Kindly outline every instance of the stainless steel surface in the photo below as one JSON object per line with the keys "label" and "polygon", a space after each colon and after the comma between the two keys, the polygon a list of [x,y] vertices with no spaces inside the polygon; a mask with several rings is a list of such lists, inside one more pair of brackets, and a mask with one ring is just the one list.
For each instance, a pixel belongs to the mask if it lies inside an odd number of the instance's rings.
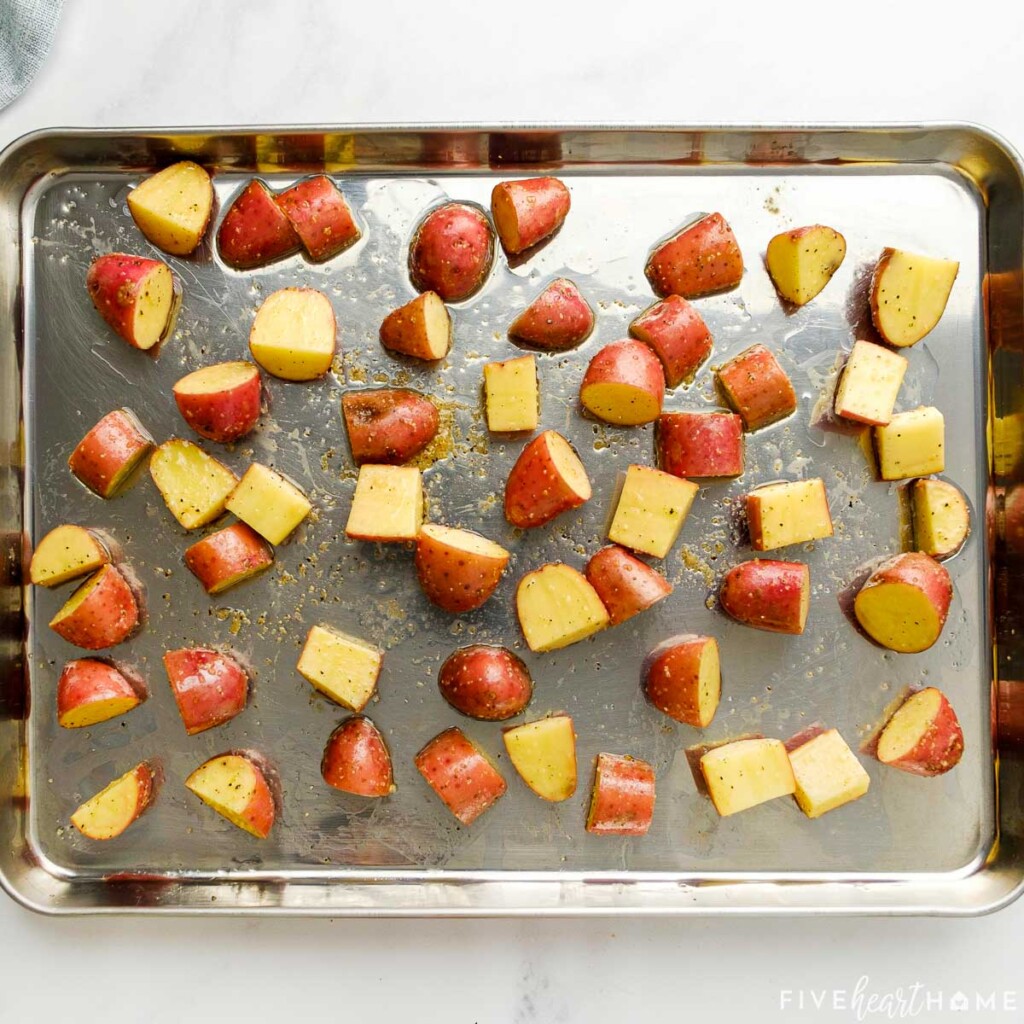
{"label": "stainless steel surface", "polygon": [[[981,129],[942,127],[864,129],[360,129],[53,132],[29,137],[0,156],[0,422],[5,460],[0,509],[5,540],[0,735],[0,876],[15,897],[42,911],[126,910],[402,914],[643,912],[978,912],[1007,902],[1022,886],[1020,738],[995,726],[1020,721],[1020,572],[1003,548],[1000,504],[1019,473],[1007,452],[987,451],[986,424],[1021,411],[1021,173],[1013,152]],[[748,265],[739,289],[698,303],[715,336],[714,365],[759,339],[776,351],[801,396],[796,417],[748,438],[748,469],[740,481],[705,486],[664,569],[677,590],[648,614],[560,653],[531,656],[522,644],[511,603],[517,578],[555,557],[579,566],[600,544],[619,476],[631,461],[652,462],[652,431],[598,426],[577,414],[581,370],[599,345],[625,335],[628,322],[653,300],[642,269],[649,246],[698,211],[718,209],[733,223]],[[127,404],[158,439],[188,434],[169,392],[179,375],[212,361],[243,357],[252,313],[269,290],[300,282],[326,291],[337,310],[341,356],[325,381],[303,385],[268,379],[270,408],[255,435],[232,448],[205,444],[239,472],[253,459],[275,465],[306,487],[317,510],[262,578],[209,600],[180,560],[191,537],[174,522],[145,473],[123,497],[104,503],[76,483],[64,465],[71,447],[105,411]],[[839,600],[865,561],[901,546],[898,487],[873,482],[855,438],[816,425],[843,353],[866,326],[865,274],[884,244],[958,257],[961,270],[941,325],[912,351],[901,407],[936,403],[947,419],[947,476],[970,495],[976,530],[950,566],[956,592],[943,640],[923,656],[891,655],[867,643],[846,620]],[[241,183],[258,171],[279,188],[314,168],[335,172],[365,230],[354,249],[320,267],[297,257],[251,273],[224,268],[208,241],[193,259],[166,258],[185,286],[182,312],[158,359],[129,349],[98,320],[84,289],[85,268],[99,251],[151,252],[125,210],[126,193],[148,168],[186,154],[213,168],[221,212]],[[408,550],[345,541],[343,530],[355,477],[338,411],[341,391],[389,383],[413,386],[442,400],[453,443],[424,474],[431,519],[478,529],[513,550],[513,564],[496,596],[478,612],[455,619],[430,607],[417,589]],[[907,685],[939,684],[957,706],[968,743],[964,762],[946,777],[925,781],[866,762],[873,784],[863,801],[811,822],[788,800],[723,820],[695,790],[684,748],[753,731],[785,738],[819,719],[861,743]],[[385,355],[376,338],[383,314],[413,294],[404,268],[409,235],[425,208],[446,195],[486,204],[495,179],[539,167],[555,169],[573,191],[573,210],[562,232],[533,258],[511,268],[502,256],[480,294],[454,308],[455,348],[442,367],[425,369]],[[146,593],[146,629],[113,653],[147,678],[150,699],[127,717],[85,730],[59,730],[53,706],[56,677],[73,650],[44,625],[66,595],[21,587],[31,543],[61,520],[104,528],[117,540]],[[597,331],[577,353],[540,357],[543,425],[564,431],[579,449],[595,485],[592,502],[548,528],[519,535],[501,516],[502,484],[523,443],[489,436],[480,416],[481,365],[516,352],[503,333],[510,319],[549,279],[573,278],[598,311]],[[796,639],[763,634],[732,623],[712,606],[721,572],[752,553],[742,543],[737,499],[756,482],[805,475],[825,477],[837,536],[795,554],[810,563],[814,590],[808,633]],[[571,801],[548,806],[528,792],[502,754],[499,726],[462,720],[436,693],[437,667],[458,644],[508,642],[528,661],[537,687],[527,718],[565,708],[576,720],[581,783]],[[329,790],[318,776],[323,743],[344,712],[313,693],[294,668],[307,628],[318,621],[338,625],[388,649],[378,697],[367,710],[390,742],[399,791],[373,805]],[[705,732],[675,725],[645,704],[638,687],[638,665],[651,645],[680,630],[714,633],[723,647],[724,704]],[[159,659],[164,649],[194,643],[230,646],[253,668],[254,699],[233,723],[192,738],[184,734]],[[284,805],[271,838],[260,843],[221,820],[184,789],[182,779],[207,756],[238,745],[261,749],[281,773]],[[456,722],[498,758],[510,792],[471,829],[459,828],[415,772],[411,757],[430,736]],[[643,840],[588,836],[582,829],[594,755],[605,749],[650,758],[659,774],[655,826]],[[839,228],[848,238],[848,258],[826,291],[807,308],[786,314],[760,261],[767,239],[784,227],[819,221]],[[67,823],[77,802],[144,757],[158,758],[167,778],[156,805],[118,841],[90,844]],[[667,409],[715,406],[709,369],[667,398]],[[999,626],[1000,701],[994,701],[993,632]]]}

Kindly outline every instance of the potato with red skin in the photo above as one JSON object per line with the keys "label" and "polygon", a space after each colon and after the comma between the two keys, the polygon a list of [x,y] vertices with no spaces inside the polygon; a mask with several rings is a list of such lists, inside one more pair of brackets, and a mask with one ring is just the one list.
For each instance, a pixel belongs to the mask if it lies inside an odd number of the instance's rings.
{"label": "potato with red skin", "polygon": [[717,710],[721,695],[720,657],[717,641],[712,637],[687,634],[672,637],[655,647],[645,659],[642,670],[642,687],[647,700],[657,709],[674,720],[696,728],[703,728],[710,724]]}
{"label": "potato with red skin", "polygon": [[790,379],[771,352],[763,345],[755,344],[734,357],[718,369],[717,378],[729,404],[742,419],[747,432],[758,430],[790,415],[797,410],[797,398]]}
{"label": "potato with red skin", "polygon": [[472,718],[485,721],[503,721],[523,713],[532,698],[533,686],[531,675],[523,661],[506,648],[477,644],[457,649],[447,658],[439,671],[438,684],[442,696],[457,711]]}
{"label": "potato with red skin", "polygon": [[254,364],[244,361],[235,361],[211,365],[192,372],[177,381],[173,388],[175,402],[185,422],[198,434],[207,439],[222,443],[234,442],[249,434],[256,426],[261,412],[262,382],[259,370]]}
{"label": "potato with red skin", "polygon": [[623,339],[605,346],[596,353],[587,368],[580,389],[580,403],[592,415],[604,421],[617,425],[638,425],[654,421],[661,413],[665,387],[664,373],[660,361],[646,344],[634,339]]}
{"label": "potato with red skin", "polygon": [[221,725],[235,717],[244,710],[248,697],[249,680],[246,672],[234,658],[220,651],[196,647],[167,651],[162,658],[177,707],[188,734],[193,735]]}
{"label": "potato with red skin", "polygon": [[586,824],[586,831],[593,834],[614,835],[643,835],[647,833],[652,821],[655,803],[655,775],[653,767],[649,763],[628,756],[600,753],[596,759],[595,775]]}
{"label": "potato with red skin", "polygon": [[91,658],[70,660],[66,663],[58,680],[56,698],[58,724],[65,729],[88,727],[121,716],[141,704],[142,696],[132,681],[111,663]]}
{"label": "potato with red skin", "polygon": [[608,611],[612,625],[617,625],[644,611],[671,594],[674,588],[661,574],[617,545],[610,545],[603,548],[592,556],[585,569],[585,576],[595,590]]}
{"label": "potato with red skin", "polygon": [[274,561],[273,549],[259,534],[245,523],[236,522],[203,538],[185,550],[184,559],[188,569],[199,579],[208,595],[216,595],[248,579],[269,567]]}
{"label": "potato with red skin", "polygon": [[129,409],[118,409],[107,414],[84,436],[68,459],[68,465],[72,473],[86,486],[100,497],[109,498],[114,496],[153,447],[153,439]]}
{"label": "potato with red skin", "polygon": [[666,385],[672,389],[693,378],[700,367],[711,354],[713,345],[709,329],[696,309],[685,299],[677,295],[670,295],[649,308],[630,324],[630,334],[650,347],[662,363]]}
{"label": "potato with red skin", "polygon": [[223,218],[217,234],[217,243],[221,258],[234,269],[251,269],[268,264],[298,251],[302,246],[301,240],[273,193],[264,182],[253,178],[234,199]]}
{"label": "potato with red skin", "polygon": [[507,550],[476,533],[435,524],[423,524],[417,539],[415,562],[419,584],[429,600],[446,611],[458,614],[475,610],[488,600],[499,584],[510,557]]}
{"label": "potato with red skin", "polygon": [[321,763],[321,774],[326,783],[339,791],[370,798],[386,797],[395,790],[391,757],[384,739],[375,725],[366,716],[356,715],[346,719],[333,731],[325,747]]}
{"label": "potato with red skin", "polygon": [[732,413],[712,412],[673,412],[662,414],[657,420],[656,445],[660,469],[681,478],[704,478],[731,477],[743,475],[745,454],[743,423],[741,417]]}
{"label": "potato with red skin", "polygon": [[157,773],[155,767],[148,762],[142,762],[109,784],[105,788],[78,807],[71,817],[71,822],[82,835],[95,840],[109,840],[120,835],[151,806],[157,792]]}
{"label": "potato with red skin", "polygon": [[410,248],[409,267],[412,283],[418,292],[433,291],[445,302],[459,302],[468,298],[480,288],[491,270],[494,252],[494,235],[489,221],[479,208],[465,203],[449,202],[432,210],[417,227]]}
{"label": "potato with red skin", "polygon": [[934,687],[928,687],[910,695],[889,720],[879,735],[876,750],[877,756],[882,763],[909,773],[929,777],[943,774],[959,764],[964,750],[964,737],[956,714],[946,696]]}
{"label": "potato with red skin", "polygon": [[572,281],[561,277],[550,284],[513,320],[508,330],[509,337],[516,343],[548,352],[562,352],[578,347],[592,333],[595,322],[594,312]]}
{"label": "potato with red skin", "polygon": [[361,236],[345,197],[329,177],[321,174],[302,180],[278,195],[276,201],[300,239],[310,259],[316,262],[323,262],[335,256],[356,242]]}
{"label": "potato with red skin", "polygon": [[50,627],[69,643],[87,650],[98,650],[116,645],[127,639],[139,624],[140,614],[135,594],[123,575],[115,566],[108,564],[79,586],[50,622]]}
{"label": "potato with red skin", "polygon": [[440,420],[438,408],[430,398],[411,390],[403,389],[349,391],[341,397],[342,411],[353,459],[358,466],[364,463],[401,465],[418,455],[436,436]]}
{"label": "potato with red skin", "polygon": [[270,785],[270,766],[254,751],[230,751],[207,760],[187,777],[184,785],[206,804],[237,827],[260,839],[266,838],[272,829],[276,816],[276,801]]}
{"label": "potato with red skin", "polygon": [[457,727],[451,727],[432,739],[415,757],[416,767],[429,785],[462,825],[470,825],[494,804],[506,791],[507,787],[503,778],[485,754]]}
{"label": "potato with red skin", "polygon": [[162,340],[168,331],[175,305],[176,282],[170,268],[160,261],[122,253],[114,253],[97,257],[92,263],[87,274],[86,286],[95,308],[110,327],[132,347],[142,350],[150,350]]}
{"label": "potato with red skin", "polygon": [[504,507],[505,517],[512,525],[522,528],[542,526],[564,512],[581,506],[591,497],[592,491],[584,466],[567,440],[555,431],[548,429],[525,446],[506,481]]}
{"label": "potato with red skin", "polygon": [[32,554],[29,569],[29,580],[34,585],[53,587],[92,572],[111,561],[111,554],[102,538],[92,531],[77,525],[64,523],[52,529],[40,540]]}
{"label": "potato with red skin", "polygon": [[491,198],[491,210],[497,232],[503,247],[509,255],[517,255],[547,239],[559,229],[570,210],[571,200],[569,191],[562,181],[554,177],[540,177],[528,179],[502,182],[493,187]]}
{"label": "potato with red skin", "polygon": [[447,355],[452,343],[452,327],[450,315],[437,292],[427,291],[387,315],[381,325],[379,333],[381,344],[389,351],[425,361],[437,361]]}
{"label": "potato with red skin", "polygon": [[802,634],[805,626],[810,597],[810,575],[806,564],[773,560],[750,560],[734,566],[724,577],[719,594],[719,599],[722,609],[735,620],[745,625],[768,631],[794,635]]}
{"label": "potato with red skin", "polygon": [[743,258],[732,229],[720,213],[711,213],[691,224],[653,250],[648,261],[645,272],[656,294],[661,296],[676,295],[689,299],[730,289],[739,284],[744,270]]}

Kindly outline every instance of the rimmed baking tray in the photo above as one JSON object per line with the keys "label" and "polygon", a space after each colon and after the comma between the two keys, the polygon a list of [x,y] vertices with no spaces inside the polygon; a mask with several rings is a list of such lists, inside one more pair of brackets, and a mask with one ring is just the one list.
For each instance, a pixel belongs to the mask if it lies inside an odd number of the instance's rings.
{"label": "rimmed baking tray", "polygon": [[[0,880],[16,899],[41,912],[183,912],[405,915],[646,913],[980,913],[1010,902],[1023,885],[1021,571],[1004,507],[1020,479],[1022,439],[1022,173],[1017,155],[991,132],[967,124],[863,127],[362,127],[55,130],[28,135],[0,155],[0,521],[4,542],[0,658]],[[649,246],[699,211],[725,212],[748,258],[742,286],[699,305],[715,336],[715,364],[757,340],[770,344],[793,379],[801,402],[796,417],[751,438],[744,478],[703,488],[665,571],[677,588],[671,598],[629,623],[554,655],[524,653],[512,609],[513,584],[521,573],[555,557],[579,566],[601,544],[617,482],[628,463],[653,461],[651,430],[602,427],[577,414],[580,373],[599,344],[623,336],[630,320],[653,300],[642,269]],[[221,454],[237,470],[256,459],[277,466],[308,488],[317,512],[261,579],[209,600],[180,561],[187,542],[144,474],[123,497],[104,503],[76,484],[64,467],[69,449],[103,412],[127,404],[158,439],[185,433],[169,393],[178,376],[211,360],[244,357],[250,317],[268,291],[298,282],[325,290],[337,310],[341,354],[328,378],[312,386],[269,381],[269,408],[256,435]],[[865,275],[885,244],[959,258],[961,271],[941,325],[913,350],[903,404],[936,403],[947,417],[947,475],[970,496],[976,529],[950,567],[957,593],[942,641],[922,656],[896,656],[873,647],[846,621],[841,601],[863,563],[906,542],[898,488],[874,482],[857,441],[821,423],[843,354],[865,330]],[[99,251],[151,252],[125,210],[126,192],[149,170],[186,156],[212,170],[221,212],[240,185],[257,173],[278,188],[314,170],[334,174],[358,214],[365,236],[352,250],[319,267],[297,257],[245,274],[225,268],[208,241],[193,258],[169,259],[186,293],[174,333],[155,359],[124,347],[95,316],[83,286],[87,264]],[[342,532],[355,477],[337,407],[342,390],[387,383],[414,386],[440,399],[451,441],[424,476],[431,517],[484,531],[513,550],[513,566],[496,597],[475,614],[454,619],[428,606],[416,587],[406,550],[347,542]],[[873,784],[866,798],[816,822],[783,800],[722,821],[694,787],[685,748],[751,732],[786,737],[820,720],[862,744],[906,686],[939,684],[958,707],[968,746],[962,765],[942,779],[916,779],[867,761]],[[511,643],[528,660],[538,687],[529,714],[569,710],[579,733],[580,783],[574,799],[549,807],[523,788],[502,755],[499,726],[457,722],[499,759],[510,793],[471,829],[457,828],[411,766],[415,750],[458,717],[436,694],[436,669],[454,647],[474,641]],[[562,231],[527,262],[500,259],[482,292],[454,309],[456,346],[443,366],[423,369],[386,356],[375,336],[382,316],[412,294],[404,264],[409,234],[424,210],[447,195],[485,204],[496,179],[546,170],[571,186],[574,210]],[[74,732],[55,726],[55,677],[73,651],[45,626],[64,594],[34,593],[24,583],[31,544],[60,520],[98,526],[113,535],[146,592],[147,628],[114,653],[148,680],[150,699],[125,719]],[[571,276],[599,312],[596,334],[577,352],[541,359],[542,425],[563,430],[581,453],[596,487],[593,501],[548,529],[517,535],[501,516],[501,486],[523,441],[487,435],[479,413],[482,363],[515,353],[504,332],[509,320],[549,279]],[[797,553],[811,565],[814,595],[807,634],[785,639],[731,624],[713,605],[723,569],[747,556],[736,501],[754,482],[805,475],[825,477],[837,536]],[[393,748],[398,792],[374,805],[327,790],[319,778],[320,751],[342,711],[311,693],[294,666],[308,626],[333,623],[388,648],[379,697],[368,710]],[[724,702],[705,733],[674,725],[643,702],[638,665],[653,643],[680,631],[713,632],[723,646]],[[193,643],[231,646],[253,667],[254,697],[246,712],[224,727],[190,738],[181,729],[159,660],[163,649]],[[239,745],[263,750],[281,773],[283,808],[272,838],[260,843],[217,818],[183,789],[182,778],[205,757]],[[659,772],[656,823],[643,840],[588,836],[582,828],[592,760],[601,749],[649,758]],[[761,262],[766,240],[783,228],[819,221],[845,233],[849,257],[824,294],[796,313],[781,308]],[[166,779],[157,804],[117,842],[90,845],[67,824],[72,808],[111,777],[147,756],[160,760]],[[707,369],[693,386],[670,395],[666,408],[708,408],[718,403]]]}

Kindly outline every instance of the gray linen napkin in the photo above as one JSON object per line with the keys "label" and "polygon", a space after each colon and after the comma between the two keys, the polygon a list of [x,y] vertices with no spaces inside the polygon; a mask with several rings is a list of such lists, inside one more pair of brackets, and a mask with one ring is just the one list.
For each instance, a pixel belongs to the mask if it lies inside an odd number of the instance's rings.
{"label": "gray linen napkin", "polygon": [[20,94],[39,70],[49,50],[64,0],[0,0],[0,108],[4,107]]}

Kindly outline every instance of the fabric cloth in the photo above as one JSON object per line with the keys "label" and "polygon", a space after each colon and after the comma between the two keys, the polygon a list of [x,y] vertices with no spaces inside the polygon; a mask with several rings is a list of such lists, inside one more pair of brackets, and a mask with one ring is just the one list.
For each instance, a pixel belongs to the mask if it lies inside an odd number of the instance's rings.
{"label": "fabric cloth", "polygon": [[42,65],[50,48],[64,0],[0,0],[0,109],[6,106],[24,90]]}

